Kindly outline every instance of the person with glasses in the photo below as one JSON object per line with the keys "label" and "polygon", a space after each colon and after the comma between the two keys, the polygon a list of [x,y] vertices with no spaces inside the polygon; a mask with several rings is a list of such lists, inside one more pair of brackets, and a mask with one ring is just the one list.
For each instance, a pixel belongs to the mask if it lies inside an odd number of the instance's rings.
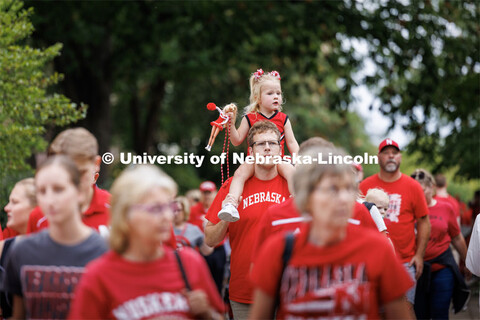
{"label": "person with glasses", "polygon": [[141,165],[124,170],[114,182],[111,189],[112,196],[110,245],[111,251],[89,265],[79,285],[69,317],[73,319],[141,319],[166,318],[208,319],[219,318],[224,308],[203,258],[194,250],[187,248],[177,252],[164,243],[169,240],[175,205],[174,200],[177,186],[173,179],[154,166]]}
{"label": "person with glasses", "polygon": [[[295,138],[291,123],[287,115],[281,111],[284,103],[283,94],[281,88],[281,79],[280,75],[277,71],[265,72],[261,69],[259,69],[251,74],[249,82],[250,86],[250,104],[245,107],[245,114],[237,130],[235,126],[236,113],[232,112],[226,114],[233,120],[230,123],[230,140],[234,146],[240,145],[246,138],[249,130],[254,124],[260,121],[267,121],[273,123],[278,129],[280,133],[279,139],[271,140],[269,144],[271,148],[282,150],[279,155],[284,156],[284,146],[286,142],[290,154],[298,154],[299,146]],[[241,195],[246,181],[254,175],[254,165],[247,163],[242,163],[235,172],[231,184],[229,193],[226,198],[222,208],[218,214],[220,219],[230,222],[234,222],[240,218],[237,208],[239,204],[239,198]],[[294,168],[290,163],[286,162],[278,164],[277,169],[280,175],[286,179],[289,184],[289,190],[293,195],[292,177],[294,172]],[[261,141],[261,147],[265,146],[266,141]],[[250,148],[247,155],[251,155]]]}
{"label": "person with glasses", "polygon": [[267,160],[280,155],[280,149],[278,143],[280,136],[278,129],[273,123],[266,121],[255,123],[248,133],[248,141],[250,153],[257,158],[263,160],[254,164],[255,174],[245,182],[239,209],[242,219],[235,222],[230,222],[222,220],[217,216],[222,207],[222,202],[228,193],[232,179],[230,179],[221,187],[207,213],[206,217],[208,221],[205,230],[206,243],[210,246],[215,246],[221,242],[228,233],[231,247],[231,276],[229,284],[229,297],[235,319],[246,319],[253,299],[253,290],[248,277],[251,265],[251,257],[256,236],[258,232],[260,219],[269,206],[283,202],[289,198],[288,183],[278,172],[277,167],[273,162]]}
{"label": "person with glasses", "polygon": [[[361,182],[359,187],[362,194],[367,194],[368,190],[374,188],[380,188],[389,194],[389,206],[384,220],[397,253],[397,255],[401,260],[414,281],[420,277],[423,269],[423,257],[430,233],[430,224],[427,204],[421,187],[419,183],[410,177],[404,174],[400,171],[400,167],[402,156],[398,143],[391,139],[387,138],[379,144],[378,153],[378,160],[380,171],[376,174],[366,178]],[[413,313],[413,307],[415,295],[415,285],[406,295]]]}
{"label": "person with glasses", "polygon": [[[254,301],[249,319],[273,319],[275,314],[277,319],[378,319],[382,308],[386,319],[410,319],[407,303],[404,298],[406,291],[412,286],[413,282],[394,253],[386,238],[377,231],[367,229],[348,222],[353,214],[356,201],[357,189],[354,173],[349,164],[312,164],[299,164],[294,175],[295,201],[297,207],[311,221],[301,227],[299,232],[291,236],[280,233],[269,238],[261,249],[252,271],[251,278],[255,288]],[[321,153],[330,153],[334,155],[345,155],[340,149],[313,148],[304,153],[313,157]]]}
{"label": "person with glasses", "polygon": [[204,235],[202,231],[196,226],[192,224],[187,222],[189,218],[190,210],[189,206],[188,199],[185,197],[180,196],[175,199],[174,216],[174,231],[176,239],[177,245],[177,249],[185,247],[190,247],[199,251],[202,255],[207,256],[213,252],[213,248],[206,245],[204,241]]}
{"label": "person with glasses", "polygon": [[453,206],[444,201],[439,201],[434,198],[435,188],[435,180],[429,172],[423,169],[416,169],[411,177],[421,184],[428,207],[431,226],[431,232],[424,256],[424,270],[418,282],[415,300],[415,312],[418,319],[449,319],[450,302],[454,296],[453,303],[455,312],[461,311],[467,302],[470,292],[467,287],[452,253],[451,244],[459,252],[461,261],[465,261],[467,252],[466,244],[457,222]]}

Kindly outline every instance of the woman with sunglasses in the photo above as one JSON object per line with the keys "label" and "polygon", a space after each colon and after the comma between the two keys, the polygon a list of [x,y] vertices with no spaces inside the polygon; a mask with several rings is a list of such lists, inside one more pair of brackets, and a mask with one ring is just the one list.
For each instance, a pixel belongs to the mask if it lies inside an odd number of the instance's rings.
{"label": "woman with sunglasses", "polygon": [[425,251],[423,272],[417,284],[414,308],[418,319],[448,319],[450,303],[453,298],[455,312],[460,311],[467,300],[469,292],[452,254],[450,246],[451,243],[460,254],[461,261],[465,261],[467,249],[464,239],[460,231],[453,208],[449,203],[438,201],[433,198],[435,189],[435,180],[429,172],[423,169],[416,169],[411,177],[418,181],[423,189],[429,211],[429,217],[431,224],[431,234]]}
{"label": "woman with sunglasses", "polygon": [[164,244],[170,237],[173,216],[174,198],[177,188],[176,183],[167,175],[154,166],[139,166],[126,170],[116,179],[111,189],[111,224],[110,243],[111,251],[101,258],[89,265],[76,293],[76,298],[70,314],[71,319],[145,319],[169,317],[174,318],[201,318],[208,319],[219,317],[224,307],[203,258],[193,250],[186,248],[178,253]]}
{"label": "woman with sunglasses", "polygon": [[188,200],[186,197],[180,196],[175,199],[174,218],[174,231],[176,239],[177,248],[190,247],[198,250],[202,255],[207,256],[213,252],[213,248],[208,246],[204,241],[205,236],[201,230],[196,226],[192,224],[187,222],[189,218],[190,213]]}

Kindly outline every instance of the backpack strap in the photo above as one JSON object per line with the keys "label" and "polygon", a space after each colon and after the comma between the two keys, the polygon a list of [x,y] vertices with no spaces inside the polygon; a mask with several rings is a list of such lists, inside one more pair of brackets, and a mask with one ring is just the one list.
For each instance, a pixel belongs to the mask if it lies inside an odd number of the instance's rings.
{"label": "backpack strap", "polygon": [[189,282],[185,271],[183,266],[179,252],[176,250],[174,250],[174,253],[180,270],[182,275],[183,280],[185,284],[186,289],[189,291],[193,290],[192,289]]}
{"label": "backpack strap", "polygon": [[285,245],[282,257],[282,268],[278,282],[277,290],[277,294],[275,300],[275,310],[277,310],[280,302],[280,294],[281,284],[284,272],[287,265],[292,255],[293,251],[295,236],[293,232],[290,232],[285,234]]}

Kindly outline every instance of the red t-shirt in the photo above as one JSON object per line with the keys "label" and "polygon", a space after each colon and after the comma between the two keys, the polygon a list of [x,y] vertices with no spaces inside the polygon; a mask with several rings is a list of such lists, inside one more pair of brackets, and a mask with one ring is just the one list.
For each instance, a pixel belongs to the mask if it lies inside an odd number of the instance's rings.
{"label": "red t-shirt", "polygon": [[429,240],[425,251],[424,260],[430,260],[438,256],[449,248],[452,239],[461,233],[460,231],[453,208],[448,202],[437,201],[436,205],[429,207],[429,215],[431,226],[431,231]]}
{"label": "red t-shirt", "polygon": [[437,195],[435,195],[434,198],[435,199],[438,201],[443,201],[449,203],[452,207],[456,216],[456,217],[460,217],[460,205],[458,201],[453,197],[450,195],[449,195],[446,197],[441,197]]}
{"label": "red t-shirt", "polygon": [[[109,252],[87,265],[86,270],[76,290],[70,311],[69,319],[149,319],[158,318],[193,319],[187,299],[182,293],[185,288],[185,284],[172,249],[165,246],[165,257],[146,263],[128,261],[116,253]],[[212,307],[219,312],[223,312],[224,305],[217,291],[204,260],[200,255],[190,248],[185,248],[180,251],[182,262],[188,280],[193,290],[200,289],[205,292]]]}
{"label": "red t-shirt", "polygon": [[254,286],[275,299],[277,292],[277,288],[280,282],[280,298],[277,319],[331,319],[336,318],[379,319],[379,307],[402,297],[413,284],[412,280],[396,257],[385,237],[377,232],[349,224],[347,228],[346,238],[337,244],[325,247],[319,247],[308,242],[309,226],[303,227],[295,239],[292,255],[280,281],[282,270],[282,257],[285,246],[284,235],[280,234],[268,239],[260,253],[251,275]]}
{"label": "red t-shirt", "polygon": [[[89,207],[82,215],[82,220],[86,225],[96,229],[98,231],[102,232],[103,227],[108,231],[110,212],[110,194],[108,191],[101,189],[94,185],[94,190],[91,202]],[[48,227],[48,221],[39,206],[36,206],[30,214],[27,227],[27,234],[37,232]]]}
{"label": "red t-shirt", "polygon": [[[231,248],[231,275],[229,287],[229,294],[231,300],[242,303],[253,303],[253,289],[248,280],[248,274],[250,270],[252,252],[259,227],[260,219],[270,205],[281,203],[289,198],[289,194],[287,181],[278,174],[275,178],[265,181],[259,179],[254,176],[245,182],[241,200],[238,207],[240,218],[237,222],[230,223],[227,231],[229,236]],[[216,224],[220,221],[217,215],[221,208],[221,204],[229,190],[231,179],[228,179],[220,189],[207,213],[206,217],[211,223]]]}
{"label": "red t-shirt", "polygon": [[260,121],[264,121],[266,120],[271,122],[275,124],[280,132],[280,140],[281,146],[282,156],[284,155],[285,133],[285,128],[284,130],[285,125],[288,120],[288,116],[282,112],[276,111],[272,116],[268,117],[259,112],[257,113],[249,113],[245,115],[247,121],[250,129],[256,122]]}
{"label": "red t-shirt", "polygon": [[200,202],[191,207],[188,222],[199,227],[202,232],[204,232],[204,220],[203,220],[207,212],[204,208],[202,203]]}
{"label": "red t-shirt", "polygon": [[388,209],[384,220],[395,248],[403,262],[409,262],[415,254],[416,250],[415,221],[420,218],[428,215],[428,209],[423,190],[419,183],[412,178],[404,174],[397,181],[389,183],[382,181],[376,174],[367,178],[360,183],[360,190],[365,195],[370,188],[381,188],[388,193],[390,200]]}
{"label": "red t-shirt", "polygon": [[[261,247],[268,237],[278,233],[290,231],[297,233],[302,225],[305,224],[305,220],[300,214],[296,206],[293,198],[289,198],[283,203],[272,205],[262,216],[259,223],[259,229],[252,254],[252,261],[255,261]],[[350,220],[350,222],[356,224],[357,220],[364,227],[378,231],[378,230],[367,208],[363,205],[356,202],[355,201],[354,212],[352,217],[355,221]]]}
{"label": "red t-shirt", "polygon": [[3,233],[3,239],[7,239],[12,238],[20,234],[16,231],[8,227],[7,227],[3,230],[2,235]]}

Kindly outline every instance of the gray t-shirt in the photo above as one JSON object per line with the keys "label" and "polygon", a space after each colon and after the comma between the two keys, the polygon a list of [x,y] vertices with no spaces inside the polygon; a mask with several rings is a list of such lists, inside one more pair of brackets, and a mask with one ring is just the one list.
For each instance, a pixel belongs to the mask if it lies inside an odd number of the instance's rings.
{"label": "gray t-shirt", "polygon": [[44,319],[63,319],[67,317],[71,298],[83,272],[86,264],[100,256],[107,251],[108,247],[104,239],[95,231],[85,240],[75,245],[63,245],[56,242],[49,236],[48,229],[36,234],[17,240],[11,249],[7,261],[4,283],[6,291],[15,295],[23,296],[27,314],[27,318]]}
{"label": "gray t-shirt", "polygon": [[177,247],[188,246],[195,249],[196,247],[200,248],[204,241],[204,235],[198,227],[194,225],[189,223],[185,223],[185,229],[174,228],[174,232],[176,239],[177,243]]}

